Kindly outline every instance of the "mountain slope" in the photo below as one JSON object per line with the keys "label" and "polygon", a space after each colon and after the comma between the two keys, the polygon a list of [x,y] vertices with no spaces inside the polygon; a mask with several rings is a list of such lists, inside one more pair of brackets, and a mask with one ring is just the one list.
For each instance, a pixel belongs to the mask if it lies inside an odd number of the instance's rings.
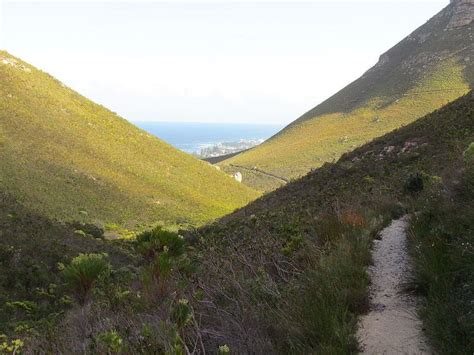
{"label": "mountain slope", "polygon": [[[178,251],[184,240],[174,233],[144,232],[137,241],[103,240],[74,232],[74,225],[59,224],[32,213],[0,190],[0,331],[1,347],[23,348],[24,352],[84,353],[181,353],[193,348],[196,353],[241,353],[303,353],[340,354],[355,353],[359,350],[355,337],[357,316],[368,308],[366,266],[370,263],[370,242],[387,222],[403,214],[418,211],[423,219],[416,232],[424,231],[428,235],[413,235],[413,248],[419,256],[421,283],[424,290],[430,293],[431,314],[424,317],[433,340],[442,345],[440,353],[468,353],[472,346],[472,295],[474,291],[473,255],[474,165],[471,165],[470,190],[462,189],[467,159],[474,159],[474,97],[472,93],[428,116],[346,154],[335,164],[328,164],[209,226],[184,234],[188,247]],[[81,304],[75,287],[64,280],[63,266],[69,267],[74,256],[83,253],[108,253],[113,270],[95,281],[89,304]],[[440,196],[459,207],[448,214],[432,213]],[[446,218],[452,226],[446,230]],[[155,262],[167,260],[172,264]]]}
{"label": "mountain slope", "polygon": [[[474,18],[474,0],[453,0],[449,6],[380,57],[379,62],[361,77],[327,100],[305,114],[263,144],[220,163],[221,167],[229,171],[241,170],[244,182],[260,190],[270,190],[282,184],[278,179],[269,179],[268,175],[260,174],[258,170],[284,178],[289,179],[301,176],[309,171],[337,158],[342,154],[378,136],[409,123],[467,93],[474,84],[474,36],[472,22]],[[253,169],[252,174],[246,174],[247,169]],[[256,179],[255,174],[259,174],[260,179]]]}
{"label": "mountain slope", "polygon": [[71,90],[53,78],[5,52],[0,52],[0,180],[0,190],[4,190],[28,208],[46,216],[67,220],[81,220],[112,225],[117,224],[131,228],[138,225],[161,221],[165,223],[201,223],[225,214],[257,197],[255,192],[207,164],[181,152],[129,123],[103,107],[92,102]]}
{"label": "mountain slope", "polygon": [[[271,193],[213,224],[197,231],[195,248],[199,250],[198,263],[201,269],[196,284],[206,297],[194,303],[201,322],[201,333],[206,334],[205,343],[210,350],[224,343],[238,353],[355,353],[357,349],[353,335],[356,329],[356,315],[362,313],[367,306],[365,266],[370,262],[369,252],[370,241],[385,223],[406,213],[426,211],[440,195],[450,200],[456,197],[447,186],[460,184],[460,176],[465,169],[466,147],[474,148],[474,96],[472,92],[421,119],[375,140],[345,155],[335,164],[330,163]],[[473,324],[468,317],[464,317],[462,306],[451,310],[450,320],[461,332],[451,334],[451,340],[466,344],[470,342],[468,334]],[[460,270],[471,278],[468,285],[463,278],[454,281],[463,299],[470,300],[466,288],[472,289],[472,254],[466,255],[456,262],[464,267]],[[465,218],[458,231],[465,234],[462,247],[472,244],[472,237],[473,221]],[[460,215],[471,216],[474,188],[469,193],[461,191],[461,201],[471,201]],[[426,249],[416,251],[429,256],[433,246],[428,238],[423,245]],[[437,228],[429,238],[435,239],[444,237],[445,230]],[[435,278],[438,269],[431,269],[429,276]],[[446,327],[443,317],[439,321]],[[448,237],[446,244],[453,244]]]}

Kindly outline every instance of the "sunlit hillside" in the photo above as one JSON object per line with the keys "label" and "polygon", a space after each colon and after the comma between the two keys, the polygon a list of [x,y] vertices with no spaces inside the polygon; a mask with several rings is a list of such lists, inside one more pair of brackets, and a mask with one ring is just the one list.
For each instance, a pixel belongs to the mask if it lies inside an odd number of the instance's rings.
{"label": "sunlit hillside", "polygon": [[134,126],[107,109],[88,100],[45,73],[5,52],[0,52],[0,176],[0,189],[12,196],[29,209],[46,216],[66,220],[77,220],[98,223],[110,229],[139,227],[143,224],[161,223],[165,224],[202,223],[230,212],[255,198],[258,194],[210,165],[180,151]]}
{"label": "sunlit hillside", "polygon": [[262,145],[226,160],[219,164],[227,171],[241,171],[244,177],[243,182],[260,190],[270,190],[281,185],[284,179],[292,179],[301,176],[324,163],[336,160],[345,152],[349,151],[372,139],[416,120],[466,93],[474,84],[474,53],[472,24],[461,21],[455,11],[461,2],[457,1],[451,4],[428,22],[380,57],[379,62],[359,79],[301,117]]}

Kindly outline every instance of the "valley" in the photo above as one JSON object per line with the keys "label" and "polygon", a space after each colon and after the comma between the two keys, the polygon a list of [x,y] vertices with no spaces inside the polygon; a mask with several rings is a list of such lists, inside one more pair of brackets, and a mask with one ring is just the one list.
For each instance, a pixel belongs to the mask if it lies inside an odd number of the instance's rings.
{"label": "valley", "polygon": [[[468,92],[474,83],[473,48],[472,44],[474,40],[471,26],[452,26],[452,18],[459,16],[455,11],[464,2],[454,1],[446,8],[381,56],[378,63],[370,69],[360,78],[305,114],[260,146],[233,157],[220,163],[221,168],[227,171],[234,171],[231,164],[254,168],[289,179],[301,177],[312,169],[322,166],[326,162],[334,162],[343,154],[383,134],[412,122]],[[243,182],[260,190],[270,191],[277,187],[264,176],[260,178],[253,175],[246,178],[244,173]],[[466,11],[473,12],[467,4]]]}
{"label": "valley", "polygon": [[[258,139],[249,146],[241,140],[207,149],[203,160],[185,151],[185,142],[171,144],[149,132],[155,129],[182,130],[183,124],[140,123],[140,129],[110,110],[86,98],[43,71],[3,50],[0,56],[0,354],[385,354],[472,354],[474,347],[474,36],[474,0],[451,0],[448,6],[381,56],[378,63],[356,80],[260,144],[260,136],[274,128],[265,125],[245,135]],[[214,137],[214,125],[193,125],[184,135]],[[235,124],[225,134],[240,135]]]}

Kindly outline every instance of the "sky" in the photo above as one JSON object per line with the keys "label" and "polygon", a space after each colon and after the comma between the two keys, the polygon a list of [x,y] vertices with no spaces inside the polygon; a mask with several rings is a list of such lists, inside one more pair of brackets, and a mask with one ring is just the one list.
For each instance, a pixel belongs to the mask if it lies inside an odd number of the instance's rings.
{"label": "sky", "polygon": [[42,1],[0,0],[0,47],[54,76],[78,92],[132,121],[237,122],[286,124],[292,121],[360,76],[377,62],[379,56],[433,16],[448,4],[449,0],[361,1],[272,1],[268,0],[214,1],[185,0],[131,1]]}

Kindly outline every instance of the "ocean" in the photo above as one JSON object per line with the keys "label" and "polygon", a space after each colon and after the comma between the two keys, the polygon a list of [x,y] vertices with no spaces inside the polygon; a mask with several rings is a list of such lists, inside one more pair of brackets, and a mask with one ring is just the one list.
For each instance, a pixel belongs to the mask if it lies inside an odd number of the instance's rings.
{"label": "ocean", "polygon": [[188,153],[199,153],[203,149],[225,143],[236,142],[243,142],[262,141],[269,138],[283,128],[283,125],[258,124],[238,123],[206,123],[184,122],[134,122],[134,124],[152,134],[172,145]]}

